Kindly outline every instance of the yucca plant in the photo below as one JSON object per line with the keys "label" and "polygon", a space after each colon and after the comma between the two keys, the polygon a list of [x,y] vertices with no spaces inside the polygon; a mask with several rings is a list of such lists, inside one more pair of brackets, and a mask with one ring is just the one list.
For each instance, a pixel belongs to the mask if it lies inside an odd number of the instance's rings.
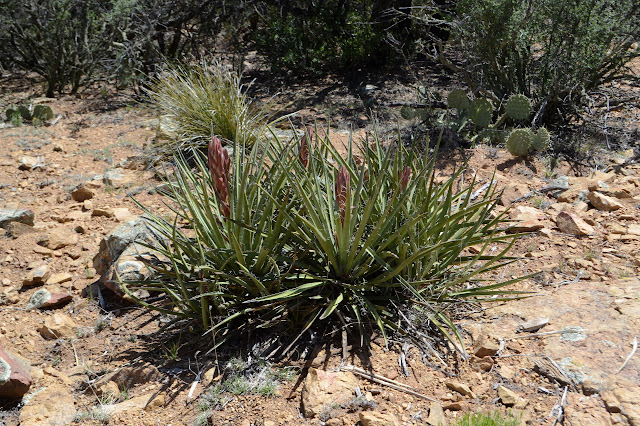
{"label": "yucca plant", "polygon": [[[148,212],[153,227],[166,242],[152,247],[167,259],[154,267],[156,274],[150,281],[129,284],[166,294],[167,305],[144,305],[170,314],[197,319],[204,328],[214,330],[218,343],[238,331],[280,324],[298,338],[308,328],[330,321],[359,329],[362,338],[373,324],[385,337],[390,330],[407,334],[411,327],[437,327],[451,342],[460,343],[461,337],[448,314],[450,305],[463,300],[480,302],[515,296],[513,292],[501,288],[519,279],[484,284],[493,271],[515,260],[506,254],[518,235],[503,232],[504,217],[492,214],[496,201],[493,187],[481,195],[474,192],[475,182],[465,185],[461,178],[464,165],[442,183],[435,182],[435,154],[425,157],[398,144],[383,144],[376,136],[372,143],[348,144],[346,158],[340,155],[327,136],[314,138],[310,128],[298,143],[283,145],[277,139],[249,151],[237,144],[231,162],[217,137],[209,144],[208,161],[194,149],[196,171],[191,170],[183,154],[176,153],[176,181],[169,184],[174,216],[170,221]],[[466,250],[471,246],[480,247],[480,253],[472,255]],[[489,246],[501,248],[487,255]],[[463,345],[455,345],[464,354]]]}
{"label": "yucca plant", "polygon": [[212,135],[217,135],[224,143],[232,146],[236,143],[250,147],[263,136],[269,121],[271,104],[267,103],[261,106],[256,105],[246,94],[246,88],[242,85],[240,76],[217,62],[188,66],[172,66],[154,80],[147,92],[154,105],[159,108],[166,131],[170,136],[170,142],[177,141],[178,149],[183,150],[192,146],[205,148]]}

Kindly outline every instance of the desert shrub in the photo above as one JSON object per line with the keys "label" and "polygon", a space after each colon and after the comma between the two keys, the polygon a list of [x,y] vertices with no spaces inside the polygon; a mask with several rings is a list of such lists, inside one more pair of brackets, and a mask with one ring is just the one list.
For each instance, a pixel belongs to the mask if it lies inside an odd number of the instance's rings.
{"label": "desert shrub", "polygon": [[[167,218],[147,210],[150,225],[164,242],[150,247],[158,252],[158,263],[150,265],[156,274],[148,281],[123,283],[134,300],[132,290],[139,287],[164,295],[163,303],[151,304],[136,298],[139,303],[173,316],[195,320],[212,332],[216,345],[256,328],[273,328],[297,337],[309,328],[333,323],[357,328],[364,337],[372,325],[385,335],[393,330],[419,340],[420,332],[434,326],[455,343],[460,337],[446,310],[461,300],[482,302],[511,292],[501,289],[515,280],[485,284],[494,271],[513,261],[506,254],[518,235],[503,232],[504,217],[491,214],[496,202],[493,188],[475,193],[475,183],[465,184],[461,176],[464,166],[442,182],[435,182],[435,156],[424,157],[395,143],[385,145],[376,138],[372,144],[349,145],[347,158],[341,156],[327,137],[319,137],[316,146],[310,143],[312,136],[309,129],[298,147],[265,140],[250,149],[236,142],[232,160],[216,137],[209,145],[208,158],[194,149],[195,171],[182,154],[176,153],[176,176],[167,183],[172,216]],[[466,251],[471,245],[479,249],[473,253]]]}
{"label": "desert shrub", "polygon": [[461,419],[454,423],[454,426],[516,426],[522,423],[519,416],[515,416],[510,413],[504,415],[497,411],[486,413],[466,413]]}
{"label": "desert shrub", "polygon": [[268,122],[269,110],[268,102],[258,107],[247,95],[238,75],[215,61],[210,65],[204,63],[194,66],[173,66],[153,80],[147,92],[153,105],[157,106],[162,117],[164,130],[169,133],[171,142],[177,141],[178,149],[195,146],[205,146],[213,133],[222,139],[224,143],[237,142],[245,146],[252,146],[264,133]]}
{"label": "desert shrub", "polygon": [[273,72],[315,73],[351,71],[365,65],[378,64],[393,59],[395,55],[391,45],[384,41],[389,34],[395,34],[396,38],[405,38],[408,33],[399,31],[403,26],[393,26],[376,5],[386,3],[373,1],[351,2],[331,0],[329,1],[281,1],[259,2],[260,16],[256,31],[250,37],[259,52],[263,54]]}
{"label": "desert shrub", "polygon": [[640,10],[634,0],[611,1],[607,0],[579,0],[570,2],[506,0],[462,0],[457,3],[457,9],[452,28],[452,40],[459,48],[440,52],[444,61],[453,66],[446,54],[455,51],[462,53],[463,62],[455,67],[462,74],[473,91],[484,90],[490,92],[498,102],[515,93],[524,94],[536,101],[534,112],[541,121],[553,121],[575,112],[586,99],[585,95],[605,84],[628,75],[627,63],[640,55],[640,50],[632,45],[639,35]]}
{"label": "desert shrub", "polygon": [[68,85],[73,93],[92,80],[102,61],[114,51],[114,42],[119,41],[119,34],[116,30],[118,17],[113,15],[110,3],[97,1],[63,0],[28,1],[2,0],[0,6],[6,20],[5,24],[0,30],[0,54],[5,60],[24,69],[36,72],[46,79],[46,94],[50,97]]}

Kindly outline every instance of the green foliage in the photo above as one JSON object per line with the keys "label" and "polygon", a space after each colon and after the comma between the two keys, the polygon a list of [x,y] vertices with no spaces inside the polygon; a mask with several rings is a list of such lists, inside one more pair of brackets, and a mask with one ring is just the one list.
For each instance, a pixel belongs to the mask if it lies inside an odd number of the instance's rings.
{"label": "green foliage", "polygon": [[520,418],[508,413],[506,416],[497,411],[494,411],[489,413],[465,413],[463,417],[453,424],[453,426],[517,426],[521,424]]}
{"label": "green foliage", "polygon": [[507,148],[510,153],[515,156],[524,156],[528,155],[531,149],[532,145],[533,133],[530,129],[521,128],[512,130],[507,140]]}
{"label": "green foliage", "polygon": [[362,66],[377,63],[381,63],[394,57],[394,51],[384,41],[387,28],[393,26],[376,24],[371,14],[375,2],[370,0],[359,2],[347,2],[336,0],[317,1],[269,2],[261,2],[262,9],[260,22],[256,31],[250,35],[257,49],[267,60],[273,72],[293,71],[298,74],[306,72],[319,73],[331,70],[354,70]]}
{"label": "green foliage", "polygon": [[540,110],[540,121],[554,121],[559,111],[562,116],[574,112],[585,100],[585,94],[602,85],[629,75],[627,65],[630,60],[640,55],[640,49],[631,47],[638,36],[637,29],[640,25],[640,11],[635,0],[579,0],[568,2],[544,0],[534,2],[515,0],[462,0],[457,3],[457,11],[451,37],[469,63],[460,70],[473,91],[480,88],[492,92],[499,100],[515,93],[521,93],[536,100],[535,111]]}
{"label": "green foliage", "polygon": [[20,67],[40,74],[47,82],[47,96],[51,97],[69,85],[73,93],[91,80],[105,57],[114,50],[114,42],[118,41],[119,33],[114,26],[116,19],[111,15],[110,2],[101,2],[97,0],[46,0],[42,1],[28,0],[0,0],[0,9],[6,14],[7,22],[0,30],[0,56]]}
{"label": "green foliage", "polygon": [[232,144],[236,142],[241,145],[252,146],[266,131],[269,104],[258,107],[248,98],[237,74],[216,62],[210,65],[204,63],[194,67],[180,66],[172,67],[153,81],[151,86],[147,91],[150,98],[159,109],[165,121],[165,130],[176,140],[180,149],[193,146],[205,146],[213,134]]}
{"label": "green foliage", "polygon": [[[378,140],[356,146],[361,157],[350,155],[357,150],[349,141],[347,158],[342,157],[325,136],[312,145],[310,132],[302,139],[300,149],[272,140],[250,147],[235,143],[233,160],[229,161],[216,139],[210,144],[208,164],[200,151],[192,150],[195,171],[179,151],[175,155],[177,167],[172,181],[167,183],[173,217],[166,218],[147,210],[148,221],[159,237],[160,243],[149,246],[158,253],[157,261],[148,265],[156,272],[149,281],[123,283],[129,295],[143,305],[173,316],[196,319],[204,329],[212,329],[216,345],[251,329],[287,325],[289,333],[298,334],[321,322],[332,321],[356,325],[363,336],[370,323],[384,334],[391,331],[409,334],[401,318],[414,318],[414,325],[434,326],[455,343],[460,337],[445,309],[448,304],[463,300],[484,301],[511,292],[500,289],[512,281],[483,284],[493,271],[513,261],[506,254],[518,235],[506,234],[499,230],[506,219],[491,214],[496,202],[493,188],[473,198],[474,182],[467,186],[459,180],[464,166],[442,183],[435,183],[435,155],[424,158],[396,143],[386,147]],[[163,304],[151,304],[136,298],[132,291],[139,288],[165,295]],[[478,255],[467,255],[465,249],[471,245],[483,247]],[[491,255],[486,252],[490,244],[501,248]]]}

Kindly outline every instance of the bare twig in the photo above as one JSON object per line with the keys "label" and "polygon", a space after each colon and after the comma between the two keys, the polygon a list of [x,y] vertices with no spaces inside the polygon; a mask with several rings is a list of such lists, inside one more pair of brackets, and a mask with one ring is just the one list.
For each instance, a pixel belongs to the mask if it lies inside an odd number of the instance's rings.
{"label": "bare twig", "polygon": [[561,399],[558,404],[554,406],[550,414],[550,417],[555,416],[554,422],[553,425],[554,426],[563,419],[564,415],[564,406],[566,402],[566,398],[568,389],[567,385],[564,390],[563,395]]}
{"label": "bare twig", "polygon": [[540,337],[557,334],[578,333],[583,333],[588,331],[582,329],[578,330],[568,329],[564,328],[566,329],[553,331],[537,333],[511,337],[512,338],[503,339],[507,341],[526,338]]}
{"label": "bare twig", "polygon": [[632,343],[633,346],[631,351],[620,368],[614,373],[617,374],[621,372],[633,356],[637,350],[638,348],[638,339],[636,335]]}
{"label": "bare twig", "polygon": [[440,401],[430,398],[417,392],[417,389],[402,383],[398,382],[377,374],[369,372],[354,366],[344,366],[339,369],[341,370],[350,372],[374,382],[391,388],[429,401],[440,403]]}

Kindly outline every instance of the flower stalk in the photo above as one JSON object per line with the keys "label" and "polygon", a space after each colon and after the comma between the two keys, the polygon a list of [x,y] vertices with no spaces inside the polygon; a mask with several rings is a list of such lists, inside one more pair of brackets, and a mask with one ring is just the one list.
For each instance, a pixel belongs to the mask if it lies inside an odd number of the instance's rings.
{"label": "flower stalk", "polygon": [[214,192],[218,201],[219,209],[224,218],[229,218],[230,214],[230,210],[228,192],[228,187],[230,168],[230,161],[228,153],[222,146],[221,141],[214,135],[208,146],[208,168],[213,180],[214,188]]}

